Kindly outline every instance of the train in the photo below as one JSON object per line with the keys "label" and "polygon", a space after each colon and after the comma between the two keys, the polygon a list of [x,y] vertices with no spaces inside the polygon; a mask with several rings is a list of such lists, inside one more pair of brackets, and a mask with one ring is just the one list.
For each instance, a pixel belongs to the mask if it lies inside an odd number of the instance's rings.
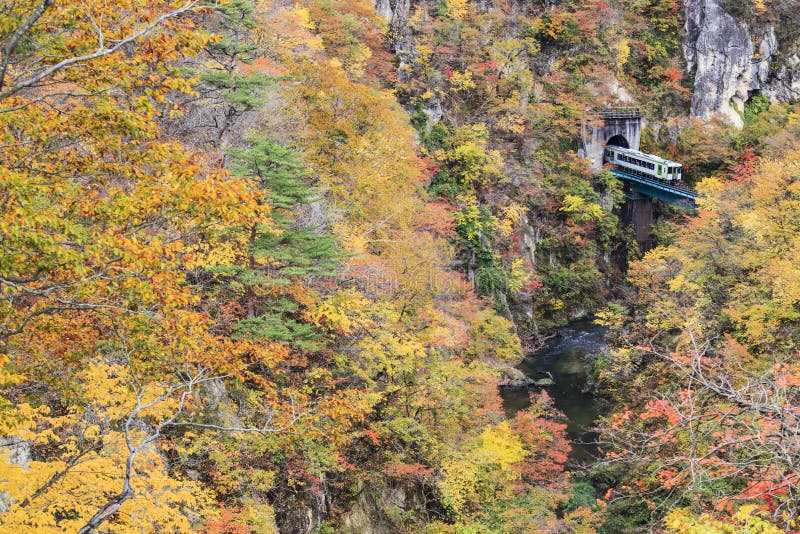
{"label": "train", "polygon": [[605,148],[604,155],[604,162],[615,165],[625,172],[641,177],[677,185],[682,177],[682,164],[653,155],[630,149],[617,146],[610,145]]}

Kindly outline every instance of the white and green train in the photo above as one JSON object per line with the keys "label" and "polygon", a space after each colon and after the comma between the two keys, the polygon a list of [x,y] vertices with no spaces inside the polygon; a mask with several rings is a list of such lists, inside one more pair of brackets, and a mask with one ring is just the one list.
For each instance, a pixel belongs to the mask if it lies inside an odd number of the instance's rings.
{"label": "white and green train", "polygon": [[604,152],[604,162],[616,165],[623,171],[638,176],[674,184],[680,181],[682,176],[682,165],[678,163],[638,151],[617,146],[609,145]]}

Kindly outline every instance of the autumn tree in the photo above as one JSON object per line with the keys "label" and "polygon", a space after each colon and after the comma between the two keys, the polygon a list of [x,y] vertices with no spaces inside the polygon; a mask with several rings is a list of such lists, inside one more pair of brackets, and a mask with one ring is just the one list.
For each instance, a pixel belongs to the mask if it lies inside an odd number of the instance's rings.
{"label": "autumn tree", "polygon": [[[313,2],[289,6],[257,1],[230,0],[211,12],[198,3],[143,2],[59,4],[45,0],[0,9],[0,31],[4,39],[0,163],[0,303],[2,447],[2,527],[47,531],[218,529],[237,532],[338,527],[362,492],[394,484],[429,496],[416,515],[399,514],[393,524],[411,530],[570,528],[591,530],[597,505],[571,502],[563,427],[543,396],[530,411],[507,420],[496,387],[500,374],[522,356],[515,325],[474,293],[472,283],[452,266],[464,245],[482,261],[488,293],[536,291],[542,287],[508,251],[533,211],[507,197],[487,209],[479,205],[511,182],[560,223],[543,250],[565,262],[595,235],[608,236],[611,218],[600,202],[610,188],[574,159],[547,154],[547,172],[521,184],[522,166],[513,165],[509,181],[500,147],[525,145],[527,127],[567,140],[581,110],[574,101],[543,103],[527,64],[540,46],[528,30],[492,49],[489,58],[470,58],[469,48],[479,45],[477,12],[462,2],[445,5],[449,32],[464,23],[464,48],[450,58],[440,34],[436,52],[452,71],[440,85],[454,109],[477,113],[474,119],[430,130],[424,155],[404,110],[379,76],[395,69],[387,59],[382,24],[367,1]],[[432,201],[426,187],[440,170],[439,180],[461,194]],[[489,108],[503,112],[497,125],[470,98],[473,90],[492,97]],[[578,262],[593,282],[594,265]],[[566,15],[584,25],[587,16]],[[556,309],[559,295],[546,295]]]}
{"label": "autumn tree", "polygon": [[611,420],[608,436],[612,443],[609,462],[630,462],[636,467],[626,479],[632,489],[653,492],[666,509],[686,507],[699,516],[706,513],[722,521],[739,516],[737,510],[747,508],[788,529],[798,510],[796,464],[798,460],[797,417],[797,298],[795,288],[798,273],[792,259],[797,251],[797,227],[791,221],[798,207],[793,192],[797,178],[797,152],[791,152],[779,160],[765,159],[726,179],[707,179],[699,185],[706,195],[700,215],[689,224],[673,246],[654,250],[631,269],[631,279],[640,289],[640,296],[632,311],[639,325],[629,332],[605,370],[607,380],[634,380],[634,388],[656,389],[657,394],[620,412]]}
{"label": "autumn tree", "polygon": [[[0,521],[6,528],[91,531],[107,521],[122,530],[148,528],[187,529],[198,514],[213,513],[211,494],[167,468],[162,449],[167,434],[195,423],[207,398],[203,385],[240,372],[237,357],[247,353],[269,354],[269,347],[238,344],[212,334],[210,317],[198,310],[196,297],[185,284],[184,267],[192,262],[200,242],[214,243],[218,230],[259,216],[256,196],[245,181],[231,181],[225,172],[208,170],[204,154],[187,152],[179,143],[162,137],[156,119],[177,109],[171,100],[176,92],[191,93],[191,84],[172,64],[179,54],[194,54],[209,42],[211,36],[195,28],[190,16],[201,4],[148,3],[59,5],[46,1],[36,4],[21,2],[1,11],[3,34],[2,144],[0,155],[3,203],[0,222],[3,261],[0,267],[3,436],[13,447],[4,451],[2,465],[6,511]],[[274,415],[266,405],[254,418],[259,425],[238,424],[234,427],[267,433],[295,419],[291,411]]]}
{"label": "autumn tree", "polygon": [[[242,150],[232,150],[234,174],[255,179],[263,195],[263,202],[272,209],[270,219],[243,229],[247,244],[246,259],[241,265],[219,266],[214,270],[231,276],[243,288],[246,316],[232,327],[235,335],[256,336],[277,341],[289,342],[305,348],[313,348],[314,328],[301,320],[303,300],[309,300],[310,294],[304,298],[303,280],[312,277],[331,277],[335,273],[337,253],[333,247],[334,237],[323,227],[313,226],[313,222],[303,223],[300,219],[303,210],[308,213],[315,194],[308,181],[297,154],[281,146],[272,139],[255,138],[250,140],[251,146]],[[256,293],[262,293],[271,303],[267,304]]]}

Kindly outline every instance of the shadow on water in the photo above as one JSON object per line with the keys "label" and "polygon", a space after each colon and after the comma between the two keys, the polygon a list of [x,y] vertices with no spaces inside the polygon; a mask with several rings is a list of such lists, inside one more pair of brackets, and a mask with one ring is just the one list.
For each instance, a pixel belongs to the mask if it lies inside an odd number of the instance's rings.
{"label": "shadow on water", "polygon": [[[573,442],[570,458],[573,462],[586,464],[592,462],[597,454],[597,434],[588,430],[602,413],[600,403],[587,389],[586,365],[606,347],[604,340],[606,329],[587,321],[574,323],[560,330],[557,337],[540,350],[527,356],[518,367],[525,375],[536,380],[552,377],[554,384],[545,389],[553,400],[554,406],[565,415],[568,435]],[[503,390],[504,407],[510,417],[530,405],[530,391],[524,390]]]}

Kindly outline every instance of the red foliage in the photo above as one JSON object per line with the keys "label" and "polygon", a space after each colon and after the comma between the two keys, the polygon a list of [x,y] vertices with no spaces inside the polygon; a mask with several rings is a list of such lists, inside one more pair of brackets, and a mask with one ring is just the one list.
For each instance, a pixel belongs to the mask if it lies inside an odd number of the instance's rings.
{"label": "red foliage", "polygon": [[254,530],[248,525],[239,521],[243,514],[242,509],[227,509],[224,503],[220,503],[220,518],[208,522],[206,526],[205,532],[209,534],[251,534]]}
{"label": "red foliage", "polygon": [[429,202],[419,214],[419,218],[416,222],[421,230],[430,232],[438,236],[453,236],[455,228],[453,213],[456,208],[452,205],[444,202]]}
{"label": "red foliage", "polygon": [[365,429],[364,431],[364,435],[370,439],[374,445],[379,446],[381,443],[381,439],[379,435],[375,432],[374,431],[369,429]]}
{"label": "red foliage", "polygon": [[552,400],[543,392],[537,396],[532,396],[533,406],[528,410],[519,412],[511,423],[511,427],[520,438],[528,452],[526,459],[518,467],[520,473],[530,482],[555,488],[565,484],[564,467],[571,449],[570,443],[566,435],[566,424],[556,422],[552,419],[560,414],[552,407]]}
{"label": "red foliage", "polygon": [[430,479],[434,473],[434,470],[420,463],[407,464],[401,463],[392,463],[387,465],[386,472],[391,476],[418,481],[424,481]]}
{"label": "red foliage", "polygon": [[672,67],[667,69],[663,72],[663,77],[673,84],[678,83],[683,77],[681,71],[676,68]]}
{"label": "red foliage", "polygon": [[522,292],[529,293],[541,289],[545,285],[537,280],[532,280],[525,284],[522,289]]}
{"label": "red foliage", "polygon": [[728,174],[728,178],[736,182],[743,183],[748,182],[751,180],[758,158],[751,147],[746,147],[739,156],[736,165],[732,167]]}
{"label": "red foliage", "polygon": [[356,466],[347,461],[344,457],[340,456],[337,459],[337,463],[340,467],[346,471],[356,471],[358,470]]}

